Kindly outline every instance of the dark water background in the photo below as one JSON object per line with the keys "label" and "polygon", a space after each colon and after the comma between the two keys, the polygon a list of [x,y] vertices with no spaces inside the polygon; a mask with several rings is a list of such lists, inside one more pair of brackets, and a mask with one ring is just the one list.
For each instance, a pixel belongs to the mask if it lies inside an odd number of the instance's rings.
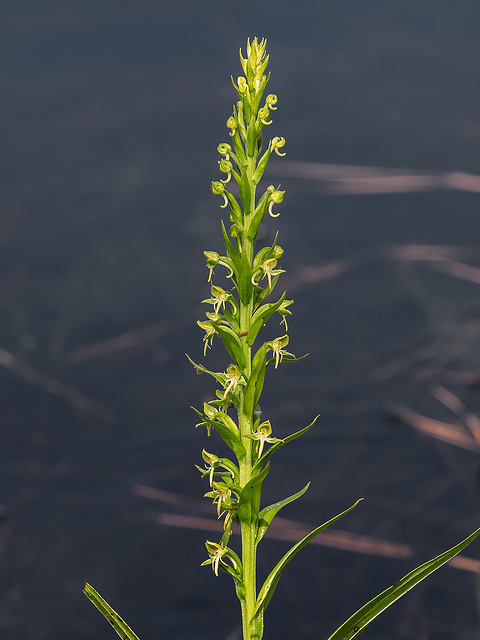
{"label": "dark water background", "polygon": [[[85,579],[95,586],[143,638],[235,640],[238,636],[238,608],[229,579],[203,568],[205,532],[158,525],[159,512],[205,516],[194,506],[205,490],[194,467],[206,442],[189,407],[212,393],[210,381],[194,375],[183,353],[202,359],[199,301],[209,294],[202,250],[221,248],[219,200],[210,195],[210,180],[218,178],[216,145],[227,137],[225,125],[234,97],[228,76],[239,74],[238,49],[253,35],[268,37],[272,75],[269,89],[280,96],[272,134],[287,137],[287,160],[445,172],[480,173],[480,8],[476,2],[372,1],[96,0],[92,1],[4,0],[0,9],[1,84],[0,357],[1,370],[0,493],[7,514],[0,525],[0,631],[2,640],[99,640],[116,636],[81,593]],[[431,270],[431,263],[392,259],[391,246],[414,244],[457,246],[468,265],[480,265],[479,195],[455,190],[373,195],[333,195],[318,182],[282,177],[287,196],[278,219],[267,222],[268,238],[278,229],[295,302],[289,340],[295,354],[310,352],[309,359],[271,374],[265,389],[264,410],[280,436],[302,427],[321,412],[318,428],[279,453],[265,488],[265,502],[280,499],[313,480],[309,493],[284,516],[316,526],[363,496],[367,498],[338,528],[413,546],[413,560],[387,559],[312,545],[290,565],[267,614],[266,638],[327,638],[350,613],[416,565],[465,537],[479,521],[478,454],[421,435],[410,426],[388,419],[389,408],[400,404],[430,418],[454,423],[457,418],[431,395],[432,385],[441,384],[460,397],[473,413],[480,411],[480,391],[458,382],[455,371],[477,373],[480,353],[480,284]],[[371,639],[477,639],[476,574],[446,566],[363,633]],[[193,506],[176,507],[141,498],[131,491],[139,483],[190,497]],[[344,274],[311,284],[297,277],[305,268],[345,260]],[[265,540],[262,576],[288,548],[286,542]],[[133,340],[107,343],[103,352],[85,348],[134,330]],[[219,345],[207,364],[221,368],[227,365]],[[478,558],[478,544],[465,555]]]}

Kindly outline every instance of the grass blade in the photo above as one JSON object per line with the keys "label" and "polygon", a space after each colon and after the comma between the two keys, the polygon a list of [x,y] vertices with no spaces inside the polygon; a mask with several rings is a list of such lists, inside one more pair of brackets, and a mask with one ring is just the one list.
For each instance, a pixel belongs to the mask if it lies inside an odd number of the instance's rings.
{"label": "grass blade", "polygon": [[139,640],[139,638],[125,622],[110,606],[90,584],[86,583],[84,588],[84,592],[87,597],[103,615],[113,627],[122,640]]}
{"label": "grass blade", "polygon": [[421,565],[405,576],[401,580],[384,591],[371,600],[355,613],[345,622],[330,636],[329,640],[350,640],[355,637],[374,619],[387,608],[416,585],[454,557],[476,538],[480,533],[480,528],[457,545],[429,561]]}
{"label": "grass blade", "polygon": [[262,616],[276,588],[280,578],[284,570],[290,561],[300,550],[304,546],[312,539],[322,531],[356,507],[358,503],[363,499],[361,498],[354,503],[351,507],[315,529],[297,543],[284,555],[271,572],[265,581],[258,595],[255,609],[252,618],[252,620],[259,616]]}

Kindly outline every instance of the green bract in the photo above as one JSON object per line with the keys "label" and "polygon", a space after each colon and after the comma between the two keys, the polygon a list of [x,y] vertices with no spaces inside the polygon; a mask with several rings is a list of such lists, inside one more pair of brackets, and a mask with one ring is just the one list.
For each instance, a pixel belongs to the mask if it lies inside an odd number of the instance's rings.
{"label": "green bract", "polygon": [[[257,189],[272,152],[284,157],[285,138],[276,136],[267,142],[263,139],[265,128],[272,124],[272,112],[276,110],[277,98],[273,93],[262,98],[270,77],[265,74],[269,57],[266,53],[266,40],[247,40],[247,57],[239,56],[244,74],[232,82],[239,98],[227,123],[232,144],[222,143],[217,148],[220,155],[219,170],[227,176],[211,184],[212,192],[223,197],[221,207],[229,211],[229,233],[222,220],[222,232],[226,253],[224,257],[215,251],[204,251],[212,296],[202,301],[211,307],[197,324],[204,332],[204,356],[216,335],[222,341],[231,360],[222,372],[214,372],[188,358],[196,369],[211,376],[218,385],[214,399],[204,403],[202,411],[194,409],[209,437],[213,428],[221,436],[235,458],[220,457],[203,449],[202,456],[205,467],[196,467],[208,482],[206,497],[212,499],[218,517],[223,519],[223,534],[218,542],[206,541],[208,557],[203,564],[210,565],[218,577],[219,569],[232,576],[241,606],[244,640],[262,639],[264,612],[287,565],[297,552],[318,534],[352,510],[360,500],[315,529],[292,547],[279,561],[258,591],[256,581],[257,548],[278,511],[304,494],[308,486],[266,507],[261,507],[262,484],[269,472],[271,456],[276,450],[308,432],[315,422],[284,438],[275,437],[270,420],[263,420],[259,403],[268,366],[300,360],[286,349],[289,345],[287,318],[293,301],[285,299],[285,293],[275,299],[270,298],[283,271],[278,262],[284,254],[275,237],[271,247],[255,248],[259,226],[266,215],[278,217],[277,205],[283,202],[285,192],[270,184],[258,197]],[[480,533],[480,528],[458,545],[415,570],[361,608],[333,633],[330,640],[351,640],[386,608],[428,575],[453,557]],[[124,640],[138,640],[134,633],[92,587],[86,585],[85,592]],[[274,340],[262,340],[262,328],[275,317],[283,326]],[[232,289],[226,290],[212,282],[216,268],[224,267]],[[240,525],[241,539],[240,557],[229,545],[234,523]],[[239,196],[230,191],[232,183]]]}

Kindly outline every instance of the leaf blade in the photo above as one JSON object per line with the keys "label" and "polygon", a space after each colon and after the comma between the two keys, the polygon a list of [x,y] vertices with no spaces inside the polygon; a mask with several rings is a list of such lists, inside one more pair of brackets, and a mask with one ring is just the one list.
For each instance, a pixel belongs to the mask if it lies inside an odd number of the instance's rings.
{"label": "leaf blade", "polygon": [[345,515],[357,506],[357,504],[364,498],[360,498],[351,506],[347,509],[315,529],[297,543],[284,555],[271,572],[265,581],[258,595],[255,609],[252,617],[252,621],[258,616],[262,616],[275,590],[279,580],[284,570],[290,561],[298,551],[323,530]]}
{"label": "leaf blade", "polygon": [[138,636],[133,631],[127,624],[114,610],[100,595],[90,584],[86,583],[83,591],[86,596],[103,615],[111,625],[122,640],[139,640]]}
{"label": "leaf blade", "polygon": [[368,624],[393,603],[424,579],[454,557],[480,534],[480,528],[457,545],[413,570],[396,583],[368,602],[349,618],[330,636],[328,640],[350,640],[363,630]]}
{"label": "leaf blade", "polygon": [[257,545],[261,541],[273,519],[280,509],[294,501],[303,495],[308,489],[310,485],[310,481],[305,487],[298,492],[282,500],[265,507],[259,514],[258,519],[258,528],[256,541]]}

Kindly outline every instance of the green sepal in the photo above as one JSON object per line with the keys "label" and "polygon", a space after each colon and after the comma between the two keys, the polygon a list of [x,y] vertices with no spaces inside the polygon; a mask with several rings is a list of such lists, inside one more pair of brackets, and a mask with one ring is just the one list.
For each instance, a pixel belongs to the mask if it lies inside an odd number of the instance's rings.
{"label": "green sepal", "polygon": [[261,510],[258,517],[258,528],[256,540],[256,545],[260,542],[276,514],[281,509],[288,504],[294,501],[303,495],[308,489],[310,485],[310,481],[302,490],[280,501],[270,505]]}
{"label": "green sepal", "polygon": [[329,640],[350,640],[358,635],[368,624],[393,603],[427,577],[454,557],[476,538],[480,533],[480,527],[459,544],[413,570],[396,583],[375,597],[356,612],[331,635]]}
{"label": "green sepal", "polygon": [[245,354],[243,350],[241,341],[237,334],[229,327],[223,325],[219,325],[214,328],[220,336],[226,349],[234,361],[238,366],[240,370],[244,371],[246,366]]}
{"label": "green sepal", "polygon": [[90,584],[86,583],[83,590],[84,593],[87,597],[108,621],[122,640],[139,640],[138,637],[126,623],[110,606]]}
{"label": "green sepal", "polygon": [[247,382],[246,388],[244,392],[244,403],[246,415],[252,415],[255,407],[257,406],[263,388],[266,366],[266,344],[264,343],[257,351],[254,356],[252,363],[252,370]]}
{"label": "green sepal", "polygon": [[258,595],[255,609],[252,616],[252,621],[259,615],[262,615],[269,603],[277,586],[279,580],[284,570],[292,558],[311,540],[322,531],[352,510],[363,498],[355,502],[352,506],[320,526],[316,528],[290,549],[276,565],[265,581]]}
{"label": "green sepal", "polygon": [[261,306],[256,310],[252,317],[250,328],[247,337],[247,342],[252,346],[261,328],[265,325],[268,320],[280,307],[285,299],[286,292],[284,292],[279,300],[275,303],[268,303]]}
{"label": "green sepal", "polygon": [[255,472],[264,465],[267,459],[276,451],[281,447],[290,442],[303,435],[309,431],[314,425],[320,416],[318,414],[311,423],[304,428],[284,438],[280,441],[272,445],[262,456],[258,461],[255,466],[253,470]]}
{"label": "green sepal", "polygon": [[261,493],[261,487],[262,483],[269,471],[269,464],[268,462],[264,469],[258,474],[252,477],[250,481],[246,483],[242,490],[238,505],[238,516],[241,523],[243,525],[249,526],[255,523],[257,519],[259,510]]}

